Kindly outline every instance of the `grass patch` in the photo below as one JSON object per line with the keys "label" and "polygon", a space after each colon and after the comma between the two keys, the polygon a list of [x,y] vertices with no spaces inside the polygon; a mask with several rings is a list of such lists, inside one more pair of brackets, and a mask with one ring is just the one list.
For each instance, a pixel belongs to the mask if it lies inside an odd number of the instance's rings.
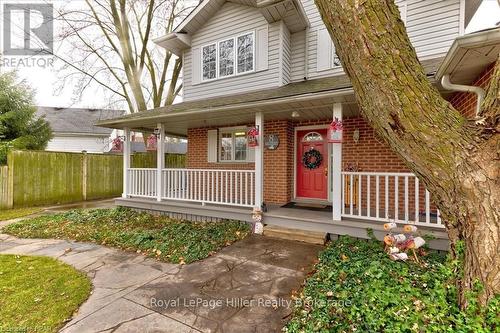
{"label": "grass patch", "polygon": [[25,238],[48,238],[67,239],[79,241],[88,241],[132,251],[139,251],[143,254],[173,263],[190,263],[205,258],[221,248],[246,237],[251,230],[247,224],[235,221],[226,221],[219,223],[202,223],[176,220],[161,216],[155,216],[148,213],[138,212],[125,208],[115,208],[113,209],[75,210],[60,214],[39,217],[18,222],[4,228],[2,232]]}
{"label": "grass patch", "polygon": [[7,255],[0,255],[0,332],[56,332],[90,294],[91,284],[87,277],[70,266],[51,258],[42,257]]}
{"label": "grass patch", "polygon": [[390,260],[379,241],[362,241],[347,237],[341,237],[338,241],[332,242],[321,254],[314,274],[309,277],[302,292],[298,295],[295,309],[292,318],[284,329],[285,332],[498,332],[500,325],[498,313],[500,312],[500,297],[491,301],[487,309],[479,310],[473,303],[466,312],[461,312],[456,304],[456,291],[454,280],[457,274],[457,265],[442,255],[431,253],[422,258],[422,266],[412,262],[395,262]]}
{"label": "grass patch", "polygon": [[39,207],[29,207],[27,208],[20,208],[4,210],[0,210],[0,221],[3,221],[22,217],[37,213],[43,210]]}

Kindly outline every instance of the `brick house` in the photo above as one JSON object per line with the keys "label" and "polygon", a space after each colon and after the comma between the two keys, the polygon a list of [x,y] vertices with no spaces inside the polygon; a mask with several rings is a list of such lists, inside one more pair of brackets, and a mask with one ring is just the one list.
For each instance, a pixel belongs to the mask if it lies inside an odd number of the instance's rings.
{"label": "brick house", "polygon": [[[374,229],[376,237],[383,237],[382,222],[414,223],[438,238],[431,246],[445,248],[443,225],[428,193],[406,166],[376,134],[360,113],[349,79],[343,71],[327,31],[312,0],[284,0],[270,3],[235,0],[203,0],[172,33],[155,40],[158,45],[183,58],[183,102],[138,114],[102,121],[99,126],[124,129],[126,134],[125,148],[131,131],[156,130],[161,141],[166,134],[188,139],[187,169],[164,169],[160,158],[156,169],[132,169],[125,153],[124,194],[116,203],[124,206],[159,211],[176,216],[195,218],[252,220],[252,208],[264,208],[263,222],[269,225],[367,237],[366,228]],[[462,92],[467,84],[485,87],[500,48],[500,28],[464,35],[465,28],[481,1],[448,0],[444,1],[396,0],[409,35],[431,83],[470,119],[475,116],[475,93]],[[333,119],[342,123],[342,141],[333,143],[328,136]],[[251,144],[256,137],[257,146]]]}

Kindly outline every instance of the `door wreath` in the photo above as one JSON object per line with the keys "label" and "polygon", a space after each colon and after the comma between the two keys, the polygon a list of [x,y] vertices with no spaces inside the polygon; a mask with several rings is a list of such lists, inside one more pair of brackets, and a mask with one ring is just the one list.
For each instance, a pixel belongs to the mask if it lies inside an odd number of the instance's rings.
{"label": "door wreath", "polygon": [[313,148],[311,150],[307,151],[303,154],[302,161],[305,167],[311,170],[318,168],[321,164],[323,158],[322,157],[321,153],[317,150]]}

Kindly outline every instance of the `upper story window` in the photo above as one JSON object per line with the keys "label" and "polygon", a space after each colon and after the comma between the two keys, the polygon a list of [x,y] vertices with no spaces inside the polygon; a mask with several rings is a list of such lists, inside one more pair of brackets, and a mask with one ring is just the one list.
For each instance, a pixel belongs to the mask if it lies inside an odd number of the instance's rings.
{"label": "upper story window", "polygon": [[229,39],[219,43],[219,77],[229,76],[234,74],[234,39]]}
{"label": "upper story window", "polygon": [[254,32],[250,32],[230,38],[219,41],[202,47],[202,80],[205,81],[217,79],[254,71],[255,63],[255,39]]}
{"label": "upper story window", "polygon": [[254,67],[254,37],[253,33],[248,33],[237,38],[238,48],[238,73],[242,73],[250,71],[253,71]]}
{"label": "upper story window", "polygon": [[217,78],[216,77],[216,49],[215,44],[211,44],[204,47],[203,48],[202,60],[203,64],[203,80],[208,80]]}

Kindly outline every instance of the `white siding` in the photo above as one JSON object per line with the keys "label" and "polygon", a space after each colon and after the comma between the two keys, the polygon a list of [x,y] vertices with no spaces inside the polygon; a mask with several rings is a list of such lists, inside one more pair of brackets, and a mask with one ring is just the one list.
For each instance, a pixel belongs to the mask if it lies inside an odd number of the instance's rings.
{"label": "white siding", "polygon": [[[279,77],[278,73],[279,63],[279,45],[280,22],[269,25],[268,40],[269,40],[268,57],[268,69],[262,71],[225,78],[208,82],[203,82],[193,85],[191,69],[192,63],[191,51],[184,52],[184,101],[207,98],[224,95],[228,95],[233,94],[279,86]],[[258,9],[228,2],[226,2],[212,18],[207,21],[205,25],[192,36],[192,48],[196,48],[222,39],[228,37],[234,36],[239,34],[264,28],[268,26],[268,24]]]}
{"label": "white siding", "polygon": [[[307,49],[307,78],[312,79],[331,76],[336,74],[343,73],[342,69],[336,68],[338,69],[329,70],[317,71],[317,34],[318,30],[326,29],[318,10],[313,0],[300,0],[302,4],[307,16],[309,20],[310,26],[308,30],[306,38],[308,42]],[[299,81],[303,80],[301,78]]]}
{"label": "white siding", "polygon": [[460,0],[408,0],[407,17],[407,31],[420,59],[426,59],[445,55],[455,38],[459,36],[460,32]]}
{"label": "white siding", "polygon": [[[276,87],[291,82],[302,81],[305,77],[312,79],[344,74],[341,67],[318,71],[318,31],[326,28],[321,19],[314,0],[300,0],[310,23],[310,27],[306,30],[291,34],[282,21],[269,25],[258,9],[230,2],[226,2],[192,37],[192,46],[195,51],[204,45],[229,37],[251,31],[256,31],[256,59],[262,58],[262,54],[268,54],[267,63],[256,62],[257,72],[206,82],[193,81],[193,76],[200,77],[200,63],[195,63],[193,74],[192,53],[190,49],[184,53],[184,101],[228,95]],[[461,33],[460,4],[464,0],[395,0],[401,8],[410,38],[421,60],[444,56],[455,38]],[[268,40],[268,48],[264,49],[258,45],[265,35]]]}
{"label": "white siding", "polygon": [[53,138],[49,142],[46,149],[48,151],[71,152],[81,152],[84,150],[90,153],[99,153],[108,152],[110,147],[110,137],[86,136],[58,136],[56,133]]}
{"label": "white siding", "polygon": [[291,34],[283,22],[281,25],[281,44],[280,48],[281,52],[281,61],[280,59],[282,78],[282,85],[286,85],[286,84],[290,83],[291,79],[291,68],[290,70],[291,64]]}
{"label": "white siding", "polygon": [[[453,41],[460,33],[460,0],[400,0],[395,2],[399,5],[403,5],[402,12],[406,12],[406,25],[409,36],[421,60],[430,58],[443,56],[447,52]],[[317,31],[325,28],[315,4],[313,0],[300,0],[302,4],[310,22],[310,26],[307,37],[302,39],[296,34],[292,35],[292,62],[294,67],[292,67],[292,81],[301,81],[303,69],[295,67],[307,53],[307,77],[311,79],[330,76],[343,73],[342,69],[334,69],[323,71],[317,71]],[[300,43],[308,39],[308,47],[307,51],[300,47]]]}
{"label": "white siding", "polygon": [[301,31],[291,35],[291,81],[302,81],[306,75],[305,70],[305,59],[306,35],[306,31]]}

